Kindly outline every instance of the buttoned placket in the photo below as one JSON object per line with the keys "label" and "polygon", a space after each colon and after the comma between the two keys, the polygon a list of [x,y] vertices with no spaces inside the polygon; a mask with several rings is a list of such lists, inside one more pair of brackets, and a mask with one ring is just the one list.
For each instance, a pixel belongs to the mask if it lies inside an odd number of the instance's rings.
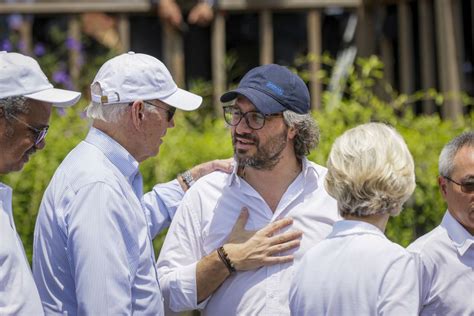
{"label": "buttoned placket", "polygon": [[[263,208],[266,221],[262,226],[255,222],[256,228],[261,228],[287,215],[289,207],[304,191],[304,171],[302,171],[290,185],[283,195],[274,213],[259,193],[243,179],[239,178],[243,193],[257,199]],[[266,277],[264,281],[265,285],[266,299],[265,310],[262,314],[269,315],[276,315],[281,308],[277,302],[285,300],[280,296],[287,295],[286,289],[281,289],[281,283],[282,269],[288,265],[276,264],[262,267],[266,273]],[[258,205],[254,208],[259,209]]]}

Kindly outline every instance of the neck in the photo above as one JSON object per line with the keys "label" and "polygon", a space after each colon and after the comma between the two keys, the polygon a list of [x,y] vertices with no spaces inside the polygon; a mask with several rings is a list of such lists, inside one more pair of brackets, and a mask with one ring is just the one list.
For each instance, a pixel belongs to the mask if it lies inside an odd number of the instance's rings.
{"label": "neck", "polygon": [[272,211],[275,211],[282,196],[290,185],[300,173],[302,169],[301,161],[298,160],[294,154],[287,155],[283,153],[279,162],[270,170],[261,170],[246,166],[240,169],[239,176],[252,186],[262,197],[267,203]]}
{"label": "neck", "polygon": [[365,222],[373,225],[377,227],[383,232],[385,232],[386,227],[388,220],[390,216],[389,214],[376,214],[372,215],[364,216],[359,216],[347,215],[343,217],[348,220],[353,220]]}
{"label": "neck", "polygon": [[126,126],[123,122],[113,123],[105,122],[101,120],[94,120],[92,126],[106,134],[113,139],[129,152],[138,162],[143,162],[144,158],[140,156],[139,151],[137,146],[134,146],[135,143],[129,141],[134,138],[128,132]]}

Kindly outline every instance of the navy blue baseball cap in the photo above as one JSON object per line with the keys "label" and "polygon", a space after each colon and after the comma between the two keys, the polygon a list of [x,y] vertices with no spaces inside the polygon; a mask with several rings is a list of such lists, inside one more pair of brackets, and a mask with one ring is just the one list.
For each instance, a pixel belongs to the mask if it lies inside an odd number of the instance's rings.
{"label": "navy blue baseball cap", "polygon": [[240,95],[248,98],[259,111],[264,114],[272,114],[290,110],[299,114],[307,114],[310,110],[310,98],[308,89],[306,85],[300,77],[292,72],[288,68],[275,64],[269,64],[254,68],[245,75],[240,82],[237,89],[232,90],[225,93],[220,98],[221,102],[228,102],[234,100]]}

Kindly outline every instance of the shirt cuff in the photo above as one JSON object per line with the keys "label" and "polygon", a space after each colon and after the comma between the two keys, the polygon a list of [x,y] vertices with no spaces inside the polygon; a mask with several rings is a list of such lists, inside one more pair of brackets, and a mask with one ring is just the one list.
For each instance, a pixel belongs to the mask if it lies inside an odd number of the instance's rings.
{"label": "shirt cuff", "polygon": [[171,309],[175,312],[179,312],[192,309],[203,309],[206,305],[209,298],[208,298],[199,304],[197,304],[197,296],[196,273],[197,262],[193,263],[193,264],[181,267],[176,270],[176,274],[174,280],[170,281],[169,297],[170,299],[169,305]]}

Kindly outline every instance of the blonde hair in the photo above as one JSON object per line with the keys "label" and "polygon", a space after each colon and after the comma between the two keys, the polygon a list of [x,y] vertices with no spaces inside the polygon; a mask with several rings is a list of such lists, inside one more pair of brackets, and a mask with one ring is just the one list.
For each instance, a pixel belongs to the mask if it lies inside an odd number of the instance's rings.
{"label": "blonde hair", "polygon": [[339,211],[342,217],[346,215],[363,216],[388,213],[394,217],[400,213],[403,203],[408,199],[415,189],[415,181],[414,162],[405,142],[399,133],[393,128],[381,123],[369,123],[358,126],[347,131],[341,136],[337,138],[332,148],[327,162],[328,172],[325,181],[325,187],[329,194],[337,200]]}

